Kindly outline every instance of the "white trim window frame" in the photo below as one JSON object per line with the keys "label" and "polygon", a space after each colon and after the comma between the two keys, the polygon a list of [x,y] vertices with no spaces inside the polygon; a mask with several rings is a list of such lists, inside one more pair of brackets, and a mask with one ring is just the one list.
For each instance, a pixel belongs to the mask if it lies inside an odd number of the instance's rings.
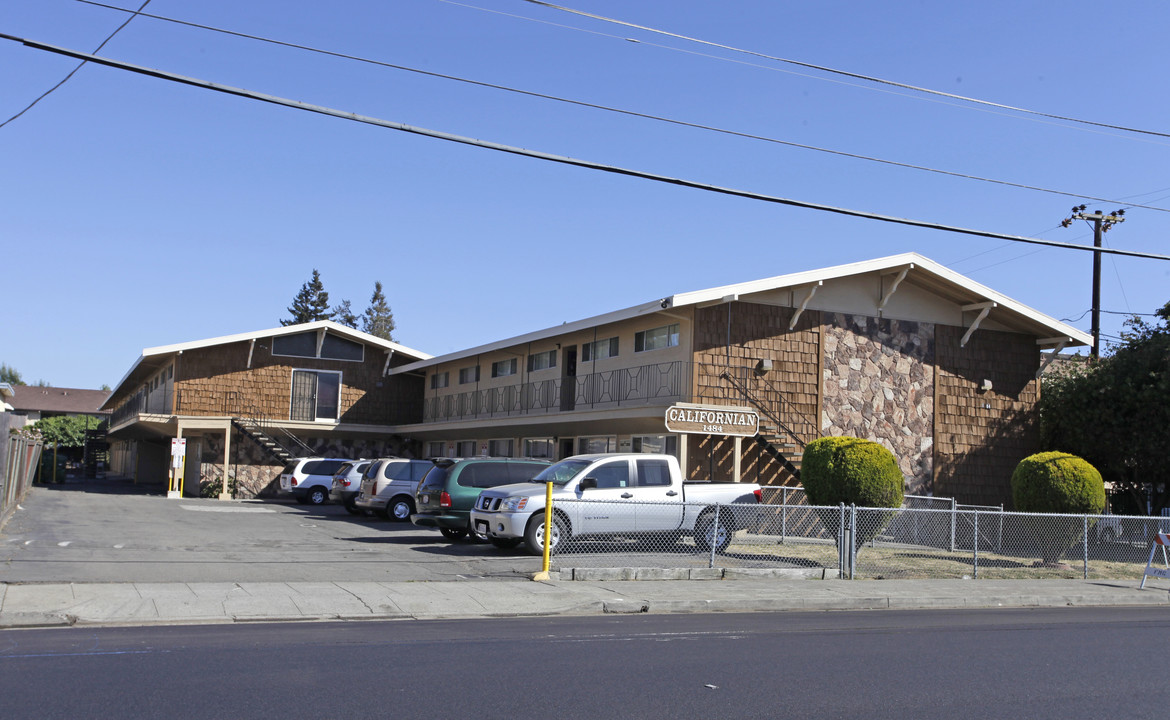
{"label": "white trim window frame", "polygon": [[[335,362],[354,362],[361,363],[365,362],[365,355],[366,345],[333,333],[327,333],[328,336],[345,342],[353,343],[361,349],[361,357],[357,359],[340,358],[320,355],[323,342],[319,345],[317,341],[317,332],[309,331],[308,332],[285,335],[272,336],[269,340],[270,355],[274,357],[292,357],[306,359],[314,359]],[[314,340],[314,353],[309,355],[279,353],[275,351],[276,340],[282,338],[291,338],[299,335],[312,335]]]}
{"label": "white trim window frame", "polygon": [[[343,373],[339,371],[303,368],[293,368],[290,375],[290,401],[289,416],[290,420],[336,423],[340,418],[342,400],[343,380]],[[321,415],[321,376],[336,376],[336,396],[334,400],[334,412],[332,416]],[[298,408],[298,389],[297,377],[298,373],[306,375],[311,374],[315,376],[311,399],[301,398],[299,402],[306,403],[304,407]],[[306,412],[309,408],[307,403],[312,402],[311,412]],[[298,415],[310,415],[313,417],[298,417]]]}

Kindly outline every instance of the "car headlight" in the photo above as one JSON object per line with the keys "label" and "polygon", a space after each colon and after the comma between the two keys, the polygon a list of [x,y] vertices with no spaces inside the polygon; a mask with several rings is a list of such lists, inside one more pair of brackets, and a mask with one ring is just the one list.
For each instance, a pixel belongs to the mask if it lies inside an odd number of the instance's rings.
{"label": "car headlight", "polygon": [[500,507],[500,511],[511,512],[516,512],[524,509],[528,501],[529,497],[518,497],[514,498],[509,498],[502,501]]}

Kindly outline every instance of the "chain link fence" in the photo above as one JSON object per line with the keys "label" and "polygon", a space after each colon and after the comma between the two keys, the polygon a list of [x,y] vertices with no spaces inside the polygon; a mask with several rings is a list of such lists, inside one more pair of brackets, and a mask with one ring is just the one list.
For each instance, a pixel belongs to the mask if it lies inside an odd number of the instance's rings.
{"label": "chain link fence", "polygon": [[998,579],[1084,578],[1140,579],[1156,532],[1170,532],[1170,517],[1071,515],[1006,512],[999,508],[961,506],[946,498],[909,498],[906,506],[897,509],[809,506],[799,488],[772,488],[762,504],[718,505],[586,500],[560,500],[554,505],[560,539],[553,552],[553,569],[562,570],[580,568],[757,568],[822,570],[826,577],[869,579],[892,578],[975,578]]}

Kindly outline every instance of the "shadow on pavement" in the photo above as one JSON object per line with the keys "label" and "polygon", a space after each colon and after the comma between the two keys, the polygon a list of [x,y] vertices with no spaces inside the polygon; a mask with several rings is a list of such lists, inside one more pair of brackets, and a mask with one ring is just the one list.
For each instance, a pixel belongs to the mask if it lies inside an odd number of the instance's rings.
{"label": "shadow on pavement", "polygon": [[133,479],[115,475],[107,475],[103,477],[91,478],[68,476],[63,482],[55,483],[38,483],[34,486],[49,491],[80,492],[102,494],[140,495],[149,496],[165,496],[167,489],[165,483],[136,483]]}

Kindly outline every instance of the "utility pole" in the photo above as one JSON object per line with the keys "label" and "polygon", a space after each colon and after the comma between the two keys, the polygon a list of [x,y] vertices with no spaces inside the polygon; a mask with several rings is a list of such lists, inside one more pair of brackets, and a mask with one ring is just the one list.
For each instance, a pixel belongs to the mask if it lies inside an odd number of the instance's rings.
{"label": "utility pole", "polygon": [[[1103,234],[1115,225],[1124,221],[1125,209],[1119,209],[1110,214],[1099,212],[1085,213],[1087,206],[1083,204],[1072,208],[1072,214],[1061,223],[1063,227],[1068,227],[1073,221],[1078,219],[1091,222],[1094,230],[1094,247],[1098,249],[1102,247]],[[1101,253],[1095,249],[1093,256],[1092,317],[1091,333],[1093,338],[1093,346],[1091,350],[1091,356],[1094,360],[1099,358],[1100,348],[1100,314],[1101,310],[1100,293]]]}

